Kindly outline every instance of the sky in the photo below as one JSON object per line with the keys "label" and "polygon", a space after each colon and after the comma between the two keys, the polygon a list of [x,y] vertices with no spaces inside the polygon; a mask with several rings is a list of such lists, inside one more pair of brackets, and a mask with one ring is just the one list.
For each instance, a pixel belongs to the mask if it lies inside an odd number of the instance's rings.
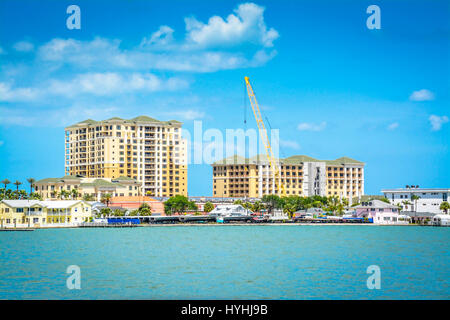
{"label": "sky", "polygon": [[[26,177],[38,179],[64,176],[64,127],[89,118],[101,120],[113,117],[131,118],[146,115],[162,120],[176,119],[183,122],[183,128],[193,133],[194,121],[201,121],[203,130],[257,129],[245,92],[244,76],[249,76],[262,110],[272,129],[279,129],[280,157],[303,154],[319,159],[334,159],[345,156],[365,162],[365,194],[379,194],[382,188],[396,188],[411,184],[427,187],[449,187],[450,87],[450,2],[446,1],[218,1],[39,1],[1,0],[0,5],[0,179],[19,180],[27,188]],[[190,196],[212,196],[212,168],[208,163],[188,165],[188,190]],[[81,15],[81,29],[68,29],[66,23],[70,15],[66,11],[71,4],[79,5]],[[365,11],[373,3],[380,8],[381,29],[368,29],[366,22],[371,14]]]}

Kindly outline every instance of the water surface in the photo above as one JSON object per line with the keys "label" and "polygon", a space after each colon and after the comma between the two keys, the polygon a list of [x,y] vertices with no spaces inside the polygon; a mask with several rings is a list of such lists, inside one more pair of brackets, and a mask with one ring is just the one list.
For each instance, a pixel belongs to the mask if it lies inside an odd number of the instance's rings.
{"label": "water surface", "polygon": [[[110,229],[48,229],[31,232],[0,232],[0,299],[450,299],[450,228],[399,226],[290,226],[183,226]],[[68,265],[78,265],[81,269],[81,290],[68,290],[66,284]],[[366,271],[369,265],[378,265],[381,270],[381,290],[368,290],[366,283],[369,276]]]}

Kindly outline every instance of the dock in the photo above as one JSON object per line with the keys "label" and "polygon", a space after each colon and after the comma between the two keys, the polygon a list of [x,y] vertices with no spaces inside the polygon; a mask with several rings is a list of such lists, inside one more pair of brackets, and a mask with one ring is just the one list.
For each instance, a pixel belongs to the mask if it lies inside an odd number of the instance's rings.
{"label": "dock", "polygon": [[0,231],[33,231],[36,229],[34,228],[0,228]]}
{"label": "dock", "polygon": [[139,225],[133,224],[117,224],[99,223],[82,223],[84,224],[80,224],[79,227],[84,228],[128,228],[139,227]]}

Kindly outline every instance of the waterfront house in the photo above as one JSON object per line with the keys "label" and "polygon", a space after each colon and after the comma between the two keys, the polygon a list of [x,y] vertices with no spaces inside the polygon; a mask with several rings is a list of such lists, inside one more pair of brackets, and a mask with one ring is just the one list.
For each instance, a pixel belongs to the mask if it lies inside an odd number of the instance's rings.
{"label": "waterfront house", "polygon": [[378,224],[410,224],[410,217],[404,215],[400,215],[398,207],[390,204],[383,201],[377,200],[370,200],[372,201],[363,202],[359,205],[354,208],[356,212],[356,216],[360,218],[364,218],[373,219],[373,223]]}
{"label": "waterfront house", "polygon": [[39,227],[44,226],[48,227],[55,226],[73,226],[79,223],[87,221],[92,217],[92,213],[91,204],[85,201],[81,200],[42,201],[36,200],[2,200],[0,203],[0,227]]}

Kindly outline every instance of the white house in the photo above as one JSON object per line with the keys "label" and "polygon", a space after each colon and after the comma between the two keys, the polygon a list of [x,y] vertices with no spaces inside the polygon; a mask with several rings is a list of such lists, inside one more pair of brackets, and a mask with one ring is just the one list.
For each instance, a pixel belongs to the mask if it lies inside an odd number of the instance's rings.
{"label": "white house", "polygon": [[[397,189],[384,189],[381,191],[390,202],[395,205],[399,204],[403,206],[403,211],[407,211],[426,212],[438,214],[443,213],[439,208],[443,201],[448,201],[450,194],[450,189],[446,188],[401,188]],[[413,195],[419,196],[419,200],[413,200],[411,199]],[[405,204],[406,201],[412,204]]]}
{"label": "white house", "polygon": [[369,200],[371,201],[364,202],[359,205],[354,207],[357,217],[362,217],[372,219],[374,224],[409,224],[412,219],[408,216],[399,214],[399,211],[397,206],[378,200]]}

